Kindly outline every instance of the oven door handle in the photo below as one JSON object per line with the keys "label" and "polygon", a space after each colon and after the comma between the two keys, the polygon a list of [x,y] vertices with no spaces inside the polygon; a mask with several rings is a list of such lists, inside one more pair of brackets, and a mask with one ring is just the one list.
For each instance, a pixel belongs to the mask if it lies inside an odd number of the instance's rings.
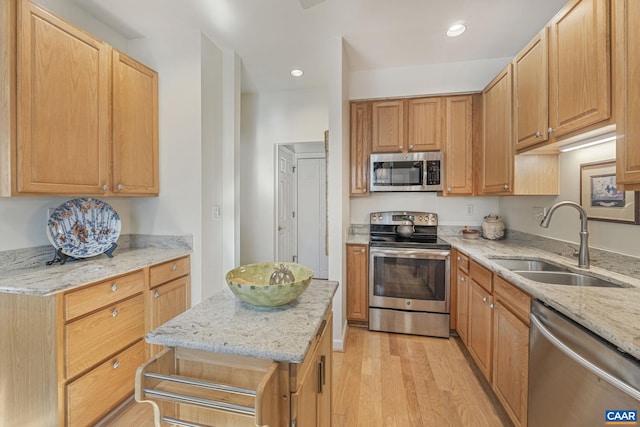
{"label": "oven door handle", "polygon": [[404,248],[406,249],[392,248],[380,248],[374,247],[370,249],[370,256],[372,257],[379,256],[401,258],[437,259],[447,260],[450,256],[450,250],[426,249]]}

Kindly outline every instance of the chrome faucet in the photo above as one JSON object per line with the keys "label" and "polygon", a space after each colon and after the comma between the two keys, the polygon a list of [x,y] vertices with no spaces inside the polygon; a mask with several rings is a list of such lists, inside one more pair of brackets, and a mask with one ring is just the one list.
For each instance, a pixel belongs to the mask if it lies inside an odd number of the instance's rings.
{"label": "chrome faucet", "polygon": [[578,267],[588,269],[590,265],[590,261],[588,245],[588,238],[587,221],[588,219],[586,211],[577,203],[570,201],[561,201],[552,206],[542,220],[540,224],[541,227],[548,228],[553,212],[558,208],[562,206],[571,206],[577,209],[580,213],[581,225],[579,255],[578,253],[579,261]]}

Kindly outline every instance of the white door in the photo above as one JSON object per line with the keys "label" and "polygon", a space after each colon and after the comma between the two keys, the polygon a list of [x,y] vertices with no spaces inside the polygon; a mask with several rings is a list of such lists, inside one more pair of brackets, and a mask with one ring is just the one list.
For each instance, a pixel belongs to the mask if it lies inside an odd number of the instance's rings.
{"label": "white door", "polygon": [[314,278],[323,279],[328,279],[328,258],[326,250],[326,166],[324,158],[304,158],[298,157],[296,173],[297,181],[297,223],[297,243],[299,259],[299,263],[306,265],[314,271]]}
{"label": "white door", "polygon": [[295,186],[293,156],[292,152],[283,147],[278,147],[278,207],[277,230],[278,242],[276,261],[281,261],[290,262],[296,260],[296,248],[295,205],[294,206]]}

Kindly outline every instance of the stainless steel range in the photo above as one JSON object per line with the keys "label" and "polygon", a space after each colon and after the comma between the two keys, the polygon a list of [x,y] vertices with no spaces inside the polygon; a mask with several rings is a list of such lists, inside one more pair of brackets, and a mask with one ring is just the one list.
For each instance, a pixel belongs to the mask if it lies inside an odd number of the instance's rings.
{"label": "stainless steel range", "polygon": [[373,330],[449,338],[450,286],[449,276],[450,270],[450,245],[437,236],[437,215],[433,213],[400,211],[370,213],[370,258],[369,281],[369,329]]}

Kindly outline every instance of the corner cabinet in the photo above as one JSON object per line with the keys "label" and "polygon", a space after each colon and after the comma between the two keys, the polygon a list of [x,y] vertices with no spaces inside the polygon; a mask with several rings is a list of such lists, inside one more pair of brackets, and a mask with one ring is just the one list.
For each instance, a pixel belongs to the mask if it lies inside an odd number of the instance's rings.
{"label": "corner cabinet", "polygon": [[444,195],[473,195],[473,96],[455,96],[444,98],[444,115],[445,119],[444,132],[445,176],[445,188]]}
{"label": "corner cabinet", "polygon": [[640,53],[640,2],[633,0],[615,0],[615,7],[615,61],[617,65],[616,70],[616,131],[617,137],[616,158],[617,184],[622,187],[625,191],[640,190],[640,122],[638,118],[640,114]]}
{"label": "corner cabinet", "polygon": [[346,244],[346,260],[347,276],[346,280],[347,284],[346,291],[347,295],[346,304],[347,312],[346,316],[349,321],[368,323],[368,303],[369,249],[368,245],[350,244]]}
{"label": "corner cabinet", "polygon": [[[1,102],[9,108],[0,109],[0,123],[5,124],[0,140],[0,173],[3,179],[0,195],[154,195],[158,193],[157,164],[157,74],[115,51],[109,45],[50,13],[45,9],[27,0],[4,1],[0,13],[3,35],[0,50]],[[144,76],[125,70],[125,65],[142,72]]]}
{"label": "corner cabinet", "polygon": [[511,63],[502,71],[487,85],[482,94],[482,109],[483,113],[482,126],[483,131],[480,146],[480,171],[479,193],[486,195],[508,195],[513,193],[513,161],[514,157],[512,139],[513,135],[512,126],[512,82]]}

